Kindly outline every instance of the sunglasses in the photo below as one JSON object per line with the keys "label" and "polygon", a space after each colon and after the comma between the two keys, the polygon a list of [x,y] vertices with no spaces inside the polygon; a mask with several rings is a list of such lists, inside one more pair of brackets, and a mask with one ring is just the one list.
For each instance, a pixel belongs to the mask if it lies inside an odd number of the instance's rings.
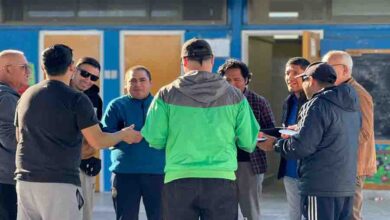
{"label": "sunglasses", "polygon": [[304,81],[308,80],[310,76],[306,75],[302,75],[301,77],[303,82]]}
{"label": "sunglasses", "polygon": [[90,73],[87,71],[80,69],[79,68],[80,74],[83,78],[87,78],[90,77],[90,80],[95,82],[95,81],[99,80],[99,76],[94,75]]}

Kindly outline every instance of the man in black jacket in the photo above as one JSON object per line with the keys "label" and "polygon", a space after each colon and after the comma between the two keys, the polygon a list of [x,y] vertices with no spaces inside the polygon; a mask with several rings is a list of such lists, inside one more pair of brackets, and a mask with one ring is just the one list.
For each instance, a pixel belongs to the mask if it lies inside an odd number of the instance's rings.
{"label": "man in black jacket", "polygon": [[[77,70],[74,74],[70,83],[71,87],[81,92],[83,92],[87,95],[91,102],[95,111],[98,121],[102,120],[102,100],[99,95],[99,87],[95,84],[99,79],[101,68],[100,63],[95,59],[91,57],[84,57],[79,59],[76,65]],[[84,202],[83,215],[83,220],[92,220],[93,202],[93,198],[96,182],[96,175],[100,172],[101,166],[101,161],[96,156],[99,152],[95,150],[84,138],[82,146],[81,154],[80,175],[81,185],[83,193]]]}
{"label": "man in black jacket", "polygon": [[300,109],[297,129],[298,133],[292,136],[287,136],[274,142],[274,149],[287,159],[299,159],[298,170],[302,214],[307,220],[349,220],[351,216],[355,183],[358,137],[361,124],[361,120],[357,95],[354,89],[346,84],[334,87],[337,76],[333,68],[328,64],[320,62],[311,64],[304,73],[296,77],[302,77],[303,83],[303,89],[309,101]]}
{"label": "man in black jacket", "polygon": [[[288,90],[290,93],[283,103],[282,119],[283,127],[285,127],[298,124],[298,113],[302,106],[307,100],[302,87],[302,81],[301,77],[296,78],[296,76],[302,74],[310,63],[309,61],[302,57],[293,57],[287,61],[285,68],[285,80]],[[289,218],[291,220],[301,220],[300,199],[299,191],[298,187],[297,160],[281,157],[278,175],[278,179],[284,178],[283,179],[288,204]]]}

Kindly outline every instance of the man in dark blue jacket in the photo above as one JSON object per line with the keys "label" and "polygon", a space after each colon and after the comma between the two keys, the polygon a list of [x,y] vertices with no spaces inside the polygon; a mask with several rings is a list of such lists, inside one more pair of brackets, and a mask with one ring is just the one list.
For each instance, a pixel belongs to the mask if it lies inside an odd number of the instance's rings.
{"label": "man in dark blue jacket", "polygon": [[275,151],[280,152],[282,156],[288,159],[299,159],[298,171],[302,213],[306,220],[347,220],[351,218],[355,183],[358,138],[361,122],[358,99],[355,90],[350,86],[345,84],[335,87],[336,74],[333,68],[328,64],[319,62],[311,64],[303,74],[299,75],[303,80],[303,89],[309,101],[300,110],[297,129],[298,133],[285,139],[276,140],[274,146]]}
{"label": "man in dark blue jacket", "polygon": [[[296,76],[302,74],[310,63],[309,61],[302,57],[293,57],[287,61],[285,68],[285,80],[288,90],[290,93],[283,103],[282,120],[283,126],[285,127],[298,124],[298,112],[307,100],[302,87],[302,81],[301,77],[296,78]],[[299,184],[297,170],[297,160],[281,157],[278,174],[278,179],[284,178],[283,179],[288,204],[289,218],[291,220],[301,220],[300,200],[299,189]]]}

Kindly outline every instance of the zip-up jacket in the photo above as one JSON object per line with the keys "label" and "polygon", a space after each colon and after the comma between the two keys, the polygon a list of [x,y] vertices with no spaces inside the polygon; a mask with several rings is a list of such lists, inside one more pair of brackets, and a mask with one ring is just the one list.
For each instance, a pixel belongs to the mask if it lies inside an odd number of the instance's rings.
{"label": "zip-up jacket", "polygon": [[[165,153],[151,148],[144,138],[140,143],[128,144],[122,141],[115,145],[111,151],[111,162],[110,171],[117,173],[127,173],[150,174],[162,174],[163,172],[165,160]],[[103,125],[103,130],[107,132],[115,132],[133,124],[135,125],[135,130],[141,130],[144,125],[147,112],[151,102],[154,97],[150,95],[143,100],[135,99],[128,95],[126,95],[115,99],[110,102],[106,110],[102,121]]]}
{"label": "zip-up jacket", "polygon": [[14,178],[15,166],[15,162],[16,142],[14,121],[16,106],[18,101],[20,97],[18,93],[6,84],[0,82],[0,165],[0,183],[9,184],[15,184]]}
{"label": "zip-up jacket", "polygon": [[[287,126],[288,115],[290,114],[291,108],[291,104],[294,94],[292,93],[284,100],[282,110],[282,126],[285,127]],[[284,177],[286,173],[286,166],[287,160],[283,157],[281,157],[278,171],[278,175],[277,178],[280,179]],[[305,95],[302,91],[298,99],[298,112],[299,110],[307,100]],[[296,116],[296,120],[298,117],[298,113]]]}
{"label": "zip-up jacket", "polygon": [[314,95],[312,99],[305,103],[299,113],[298,129],[299,133],[286,140],[280,139],[276,144],[275,150],[280,151],[283,157],[290,159],[300,159],[298,166],[299,184],[300,191],[302,195],[329,197],[342,197],[353,196],[355,191],[356,163],[357,158],[358,138],[361,125],[361,115],[359,109],[359,104],[356,92],[350,85],[342,84],[342,85],[325,89]]}
{"label": "zip-up jacket", "polygon": [[248,152],[253,152],[256,146],[256,138],[259,130],[259,126],[247,101],[241,92],[228,84],[220,75],[201,71],[192,71],[174,81],[161,89],[150,107],[145,125],[141,132],[145,139],[150,143],[151,147],[158,149],[166,149],[165,183],[182,178],[219,178],[235,180],[234,172],[237,168],[237,146]]}

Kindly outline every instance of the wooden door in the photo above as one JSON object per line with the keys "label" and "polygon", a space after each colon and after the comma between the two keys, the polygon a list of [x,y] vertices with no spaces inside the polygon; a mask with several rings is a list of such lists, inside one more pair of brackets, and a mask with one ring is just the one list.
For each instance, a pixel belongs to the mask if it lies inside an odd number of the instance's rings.
{"label": "wooden door", "polygon": [[321,61],[320,50],[320,34],[308,31],[304,31],[302,37],[302,56],[311,62],[314,62]]}
{"label": "wooden door", "polygon": [[154,32],[152,33],[147,33],[125,32],[123,35],[123,43],[122,47],[123,51],[122,73],[122,92],[125,85],[125,72],[131,67],[137,65],[142,65],[150,70],[152,78],[152,87],[151,92],[154,96],[160,88],[165,85],[170,83],[181,74],[181,68],[180,59],[182,40],[182,33],[175,34],[169,33],[165,34],[163,33],[159,34]]}

